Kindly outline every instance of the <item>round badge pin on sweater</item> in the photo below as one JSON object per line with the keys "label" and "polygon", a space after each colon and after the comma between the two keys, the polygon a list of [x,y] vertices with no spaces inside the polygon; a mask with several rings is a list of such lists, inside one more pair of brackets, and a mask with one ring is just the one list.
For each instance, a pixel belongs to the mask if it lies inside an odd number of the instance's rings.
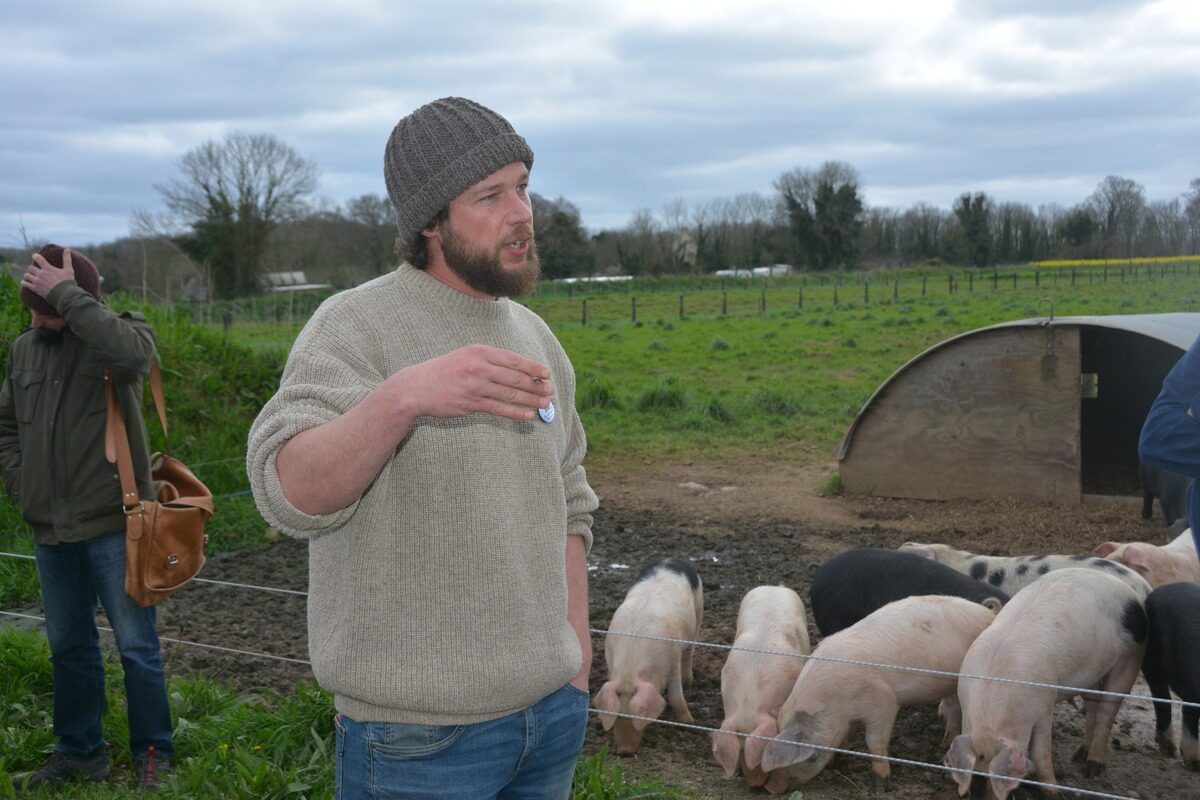
{"label": "round badge pin on sweater", "polygon": [[546,408],[538,408],[538,414],[541,420],[546,423],[551,423],[555,418],[556,414],[555,407],[552,400],[551,400]]}

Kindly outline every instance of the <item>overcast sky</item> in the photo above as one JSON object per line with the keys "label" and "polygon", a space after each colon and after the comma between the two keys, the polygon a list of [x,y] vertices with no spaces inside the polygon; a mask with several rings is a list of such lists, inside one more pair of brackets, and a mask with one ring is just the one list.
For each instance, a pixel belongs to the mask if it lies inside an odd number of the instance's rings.
{"label": "overcast sky", "polygon": [[155,186],[177,175],[178,158],[192,147],[235,131],[273,134],[319,165],[318,201],[334,206],[365,193],[383,194],[382,148],[397,119],[427,101],[450,94],[470,97],[504,114],[536,150],[532,190],[575,202],[590,230],[622,227],[638,207],[657,211],[677,196],[693,203],[749,192],[772,193],[772,180],[790,168],[843,159],[858,169],[868,205],[904,207],[921,201],[946,208],[964,191],[985,191],[1000,201],[1072,205],[1085,199],[1107,174],[1139,181],[1150,200],[1178,198],[1200,174],[1200,4],[1192,0],[1135,3],[1094,0],[935,2],[633,0],[468,2],[203,0],[5,1],[0,12],[0,246],[20,246],[22,238],[80,246],[127,236],[133,210],[163,211]]}

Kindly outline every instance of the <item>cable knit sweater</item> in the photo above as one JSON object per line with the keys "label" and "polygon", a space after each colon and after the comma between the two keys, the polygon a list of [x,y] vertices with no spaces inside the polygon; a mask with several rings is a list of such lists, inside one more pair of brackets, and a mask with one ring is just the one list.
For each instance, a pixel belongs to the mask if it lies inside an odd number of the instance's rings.
{"label": "cable knit sweater", "polygon": [[[581,465],[587,443],[574,405],[575,377],[566,353],[543,321],[515,301],[473,299],[403,263],[395,272],[329,298],[316,312],[294,344],[277,394],[266,404],[250,431],[247,465],[256,502],[266,521],[288,534],[310,540],[308,634],[313,670],[320,684],[334,695],[336,708],[356,720],[434,724],[467,724],[500,717],[528,706],[566,684],[582,666],[579,642],[567,619],[565,548],[567,535],[581,535],[590,549],[592,513],[598,504]],[[549,366],[556,389],[554,421],[516,421],[485,414],[449,419],[421,417],[366,492],[352,506],[321,517],[300,512],[282,494],[274,457],[289,438],[340,416],[398,370],[476,342],[511,350]]]}

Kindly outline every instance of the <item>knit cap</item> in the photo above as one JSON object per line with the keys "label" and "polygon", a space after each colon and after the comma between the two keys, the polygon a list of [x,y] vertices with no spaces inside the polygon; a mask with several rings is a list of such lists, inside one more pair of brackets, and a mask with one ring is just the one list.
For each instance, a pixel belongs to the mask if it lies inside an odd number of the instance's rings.
{"label": "knit cap", "polygon": [[[72,249],[71,256],[75,282],[82,288],[99,301],[100,295],[100,277],[96,265],[78,250]],[[23,286],[19,294],[20,301],[29,309],[45,316],[61,316],[56,308],[45,299]],[[57,268],[63,268],[64,247],[49,243],[37,251],[48,263]]]}
{"label": "knit cap", "polygon": [[523,162],[531,169],[534,154],[527,143],[503,117],[474,101],[458,97],[446,97],[422,106],[400,120],[391,133],[384,153],[384,173],[389,196],[396,213],[398,230],[402,239],[410,238],[427,225],[440,210],[465,190],[502,167],[515,162]]}

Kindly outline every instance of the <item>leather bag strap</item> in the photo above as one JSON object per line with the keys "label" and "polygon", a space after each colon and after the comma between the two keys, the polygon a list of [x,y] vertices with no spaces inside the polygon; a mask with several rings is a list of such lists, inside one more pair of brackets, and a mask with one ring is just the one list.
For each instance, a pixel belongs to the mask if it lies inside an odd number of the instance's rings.
{"label": "leather bag strap", "polygon": [[[127,518],[127,525],[132,525],[133,514],[141,508],[141,500],[138,493],[132,462],[130,446],[126,427],[114,383],[109,372],[105,369],[106,402],[107,408],[105,442],[105,453],[107,460],[117,465],[122,494],[122,502]],[[139,521],[142,514],[138,513]],[[131,536],[133,531],[129,528]]]}
{"label": "leather bag strap", "polygon": [[[105,454],[108,461],[117,465],[122,491],[122,502],[127,514],[141,503],[134,474],[128,434],[114,382],[109,371],[105,369],[106,401],[107,409],[105,443]],[[160,369],[156,359],[151,365],[149,377],[158,417],[164,433],[164,452],[170,455],[165,402]]]}
{"label": "leather bag strap", "polygon": [[161,371],[157,360],[153,360],[149,373],[149,379],[152,395],[164,436],[164,451],[167,455],[171,455],[167,421],[167,416]]}

